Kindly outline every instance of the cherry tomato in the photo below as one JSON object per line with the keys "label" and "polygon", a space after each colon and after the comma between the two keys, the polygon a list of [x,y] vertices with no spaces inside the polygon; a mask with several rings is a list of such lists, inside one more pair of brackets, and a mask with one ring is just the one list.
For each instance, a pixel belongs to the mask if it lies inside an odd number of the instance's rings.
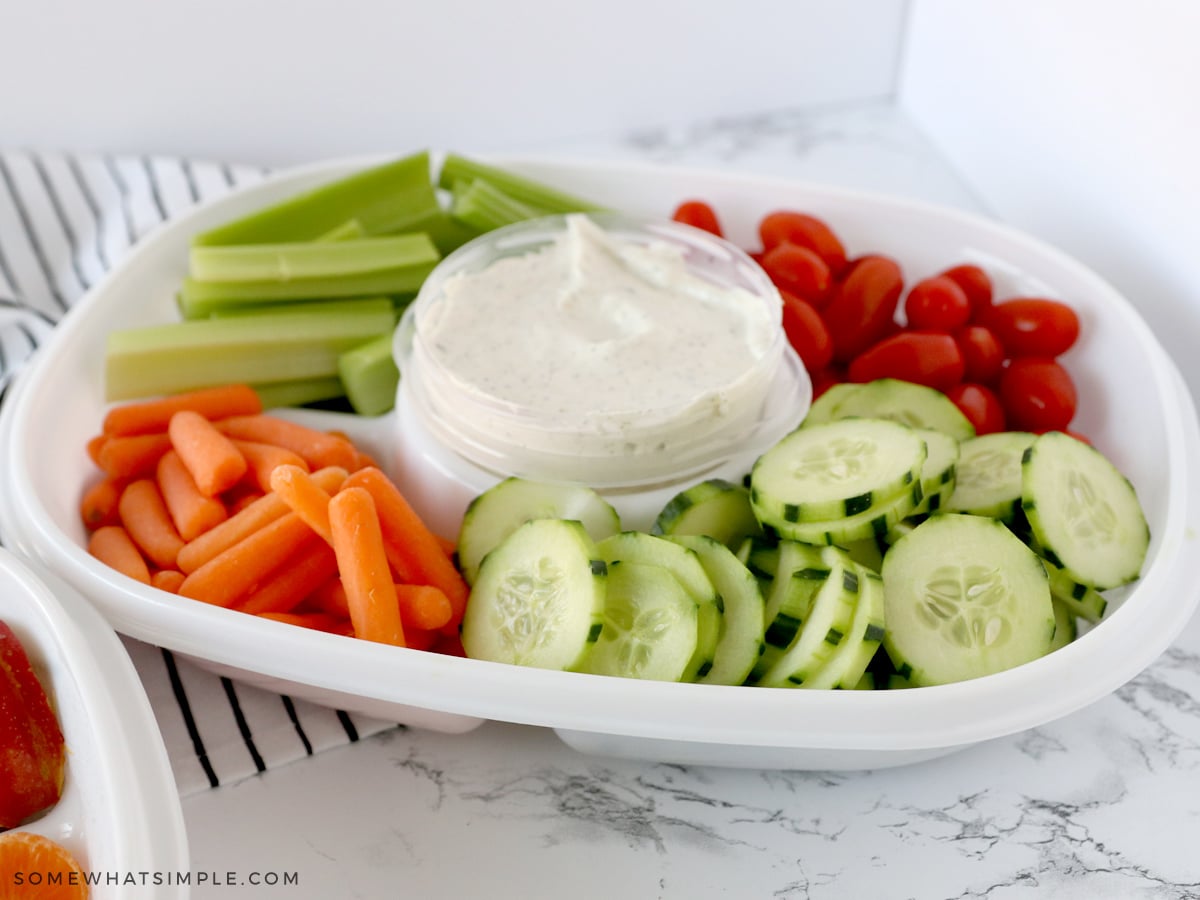
{"label": "cherry tomato", "polygon": [[780,290],[788,292],[811,303],[818,308],[825,304],[832,282],[829,268],[818,254],[809,248],[784,241],[765,251],[760,265]]}
{"label": "cherry tomato", "polygon": [[1004,431],[1006,427],[1006,420],[1004,408],[1000,399],[994,391],[985,385],[971,382],[964,382],[953,387],[947,392],[947,396],[973,424],[977,435],[981,435]]}
{"label": "cherry tomato", "polygon": [[1031,357],[1054,358],[1069,349],[1078,338],[1080,327],[1078,316],[1071,307],[1058,301],[1040,298],[1016,298],[994,305],[982,323],[990,327],[1002,344],[1009,357]]}
{"label": "cherry tomato", "polygon": [[851,361],[848,372],[851,382],[866,382],[881,378],[895,378],[935,388],[944,392],[961,382],[964,370],[964,362],[958,345],[950,335],[927,332],[905,331],[884,339],[871,347]]}
{"label": "cherry tomato", "polygon": [[813,400],[815,400],[831,387],[845,381],[845,373],[838,367],[832,365],[815,371],[810,371],[813,393]]}
{"label": "cherry tomato", "polygon": [[783,301],[782,324],[789,341],[810,373],[827,368],[833,357],[833,344],[824,322],[815,308],[803,299],[785,290],[780,291]]}
{"label": "cherry tomato", "polygon": [[909,291],[904,302],[904,310],[908,326],[914,329],[926,331],[951,332],[967,323],[971,313],[971,305],[966,293],[955,281],[947,277],[937,276],[918,281]]}
{"label": "cherry tomato", "polygon": [[716,214],[711,205],[703,201],[695,200],[689,200],[680,204],[671,217],[676,221],[699,228],[718,236],[723,236],[723,231]]}
{"label": "cherry tomato", "polygon": [[780,210],[768,214],[760,221],[759,234],[764,250],[769,250],[784,241],[807,247],[820,255],[835,276],[839,275],[845,267],[847,259],[845,250],[840,240],[827,224],[814,216],[788,210]]}
{"label": "cherry tomato", "polygon": [[968,325],[953,333],[964,357],[965,369],[964,377],[967,381],[991,385],[995,383],[1001,371],[1005,357],[1004,348],[990,329],[980,325]]}
{"label": "cherry tomato", "polygon": [[858,261],[846,277],[832,292],[823,314],[834,345],[834,358],[842,363],[850,361],[881,339],[895,323],[895,314],[900,296],[903,290],[903,277],[899,265],[889,258],[882,256],[868,256]]}
{"label": "cherry tomato", "polygon": [[1066,369],[1053,358],[1024,357],[1010,360],[999,379],[999,395],[1005,410],[1008,428],[1036,432],[1067,429],[1076,411],[1077,395],[1074,383]]}
{"label": "cherry tomato", "polygon": [[981,267],[971,264],[961,264],[948,269],[940,274],[954,281],[964,291],[970,304],[972,312],[971,320],[975,320],[993,304],[993,286],[990,278]]}

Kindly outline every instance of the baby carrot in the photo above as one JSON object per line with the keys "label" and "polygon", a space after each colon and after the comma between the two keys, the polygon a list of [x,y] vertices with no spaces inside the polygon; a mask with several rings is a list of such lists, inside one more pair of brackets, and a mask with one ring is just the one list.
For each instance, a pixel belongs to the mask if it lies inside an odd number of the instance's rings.
{"label": "baby carrot", "polygon": [[264,618],[326,632],[348,636],[353,636],[353,627],[348,619],[335,617],[325,613],[317,612],[294,612],[278,613],[267,612],[256,614]]}
{"label": "baby carrot", "polygon": [[179,595],[225,607],[233,606],[267,581],[312,533],[299,517],[289,513],[273,521],[222,552],[187,575],[179,590]]}
{"label": "baby carrot", "polygon": [[[190,574],[218,555],[289,512],[289,506],[278,496],[272,493],[263,496],[212,529],[189,542],[180,550],[177,561],[178,567],[186,573]],[[336,491],[347,476],[346,470],[330,467],[313,473],[311,477],[318,486],[327,491]]]}
{"label": "baby carrot", "polygon": [[171,449],[160,458],[156,472],[156,480],[164,501],[178,532],[184,541],[190,541],[227,519],[227,510],[221,501],[203,494],[197,486],[191,474],[176,451]]}
{"label": "baby carrot", "polygon": [[184,543],[173,523],[157,485],[152,479],[144,478],[131,482],[122,493],[118,505],[121,523],[128,535],[147,558],[160,568],[175,568],[177,555]]}
{"label": "baby carrot", "polygon": [[329,516],[334,548],[356,636],[363,639],[401,646],[405,644],[397,597],[384,548],[379,519],[371,496],[365,489],[356,487],[339,491],[329,502]]}
{"label": "baby carrot", "polygon": [[358,460],[358,451],[350,442],[340,437],[282,418],[266,414],[228,417],[216,423],[218,428],[231,438],[269,444],[286,448],[302,457],[313,469],[331,466],[337,466],[352,471]]}
{"label": "baby carrot", "polygon": [[339,577],[334,577],[327,580],[315,588],[304,601],[304,607],[313,611],[321,611],[332,615],[345,617],[349,617],[349,609],[344,588]]}
{"label": "baby carrot", "polygon": [[440,629],[447,625],[452,615],[452,608],[449,600],[440,589],[429,585],[397,584],[396,592],[406,636],[410,628],[421,630],[431,630]]}
{"label": "baby carrot", "polygon": [[81,498],[80,511],[83,522],[90,531],[106,525],[119,524],[118,502],[127,482],[122,479],[116,479],[105,477],[88,488]]}
{"label": "baby carrot", "polygon": [[97,449],[97,465],[109,476],[115,478],[138,478],[153,472],[158,460],[171,446],[170,437],[164,432],[131,436],[110,437]]}
{"label": "baby carrot", "polygon": [[109,438],[109,435],[101,434],[91,438],[86,445],[86,451],[89,458],[98,466],[100,466],[100,451]]}
{"label": "baby carrot", "polygon": [[183,410],[191,410],[211,420],[232,416],[261,413],[263,407],[258,394],[247,385],[233,384],[177,394],[159,399],[130,403],[115,407],[108,412],[104,420],[103,433],[111,435],[128,435],[165,431],[174,413]]}
{"label": "baby carrot", "polygon": [[316,585],[331,578],[337,571],[337,563],[335,555],[329,544],[316,535],[310,535],[296,550],[271,576],[234,606],[241,611],[257,614],[265,612],[289,612],[296,608],[314,589]]}
{"label": "baby carrot", "polygon": [[88,552],[95,558],[121,573],[145,584],[151,584],[151,578],[148,567],[140,552],[126,531],[119,525],[103,526],[91,534],[88,544]]}
{"label": "baby carrot", "polygon": [[330,531],[328,506],[331,495],[314,481],[302,467],[293,465],[281,465],[272,471],[269,488],[278,496],[323,539],[332,544],[332,537]]}
{"label": "baby carrot", "polygon": [[288,465],[300,468],[307,472],[310,468],[302,457],[290,450],[275,445],[237,439],[232,439],[233,444],[247,461],[249,468],[246,477],[265,492],[270,490],[271,473],[277,466]]}
{"label": "baby carrot", "polygon": [[177,593],[185,577],[183,573],[177,570],[169,569],[158,570],[151,574],[150,581],[151,585],[159,589],[172,593]]}
{"label": "baby carrot", "polygon": [[233,486],[244,476],[248,468],[247,461],[227,437],[216,429],[213,424],[198,413],[190,410],[181,410],[172,416],[168,429],[171,443],[192,476],[201,493],[212,497]]}
{"label": "baby carrot", "polygon": [[452,617],[446,628],[456,628],[465,608],[468,590],[465,581],[443,549],[439,540],[416,514],[401,493],[382,471],[376,468],[366,468],[353,473],[343,483],[342,492],[354,486],[366,489],[375,502],[389,560],[396,568],[399,579],[408,583],[427,584],[440,588],[451,603]]}

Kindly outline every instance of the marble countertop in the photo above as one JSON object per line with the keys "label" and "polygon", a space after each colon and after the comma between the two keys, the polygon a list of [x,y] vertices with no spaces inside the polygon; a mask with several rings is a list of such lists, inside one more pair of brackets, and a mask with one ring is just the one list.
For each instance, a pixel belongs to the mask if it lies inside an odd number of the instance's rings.
{"label": "marble countertop", "polygon": [[[1200,831],[1200,621],[1195,621],[1152,668],[1107,698],[1058,722],[926,763],[894,769],[856,772],[788,772],[706,768],[612,760],[579,754],[542,729],[489,723],[463,736],[394,729],[184,800],[194,870],[210,879],[192,890],[195,897],[360,897],[685,898],[990,898],[1200,898],[1200,857],[1193,846]],[[903,115],[888,105],[756,116],[622,135],[600,135],[513,150],[602,158],[631,158],[787,176],[880,190],[979,211],[971,191]],[[237,884],[253,876],[274,886]]]}

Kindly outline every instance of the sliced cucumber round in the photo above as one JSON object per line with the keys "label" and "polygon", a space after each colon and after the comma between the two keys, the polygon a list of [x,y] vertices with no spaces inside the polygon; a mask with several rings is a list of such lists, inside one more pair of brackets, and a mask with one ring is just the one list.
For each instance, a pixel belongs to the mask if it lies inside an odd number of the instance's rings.
{"label": "sliced cucumber round", "polygon": [[461,628],[461,641],[468,657],[548,669],[575,669],[600,632],[605,599],[606,566],[596,553],[593,541],[579,522],[556,519],[539,519],[521,525],[484,559],[467,603]]}
{"label": "sliced cucumber round", "polygon": [[854,689],[858,687],[878,649],[885,634],[885,604],[883,582],[878,574],[858,566],[859,594],[852,621],[847,634],[828,661],[798,686],[809,689]]}
{"label": "sliced cucumber round", "polygon": [[530,520],[548,518],[572,519],[581,522],[593,540],[598,541],[620,530],[619,516],[611,505],[590,488],[576,484],[550,483],[510,476],[476,497],[465,512],[457,544],[457,557],[460,570],[469,584],[473,583],[483,558],[519,526]]}
{"label": "sliced cucumber round", "polygon": [[958,440],[942,432],[921,428],[916,431],[926,443],[927,457],[921,473],[922,498],[911,515],[917,516],[932,513],[942,509],[955,488],[961,444]]}
{"label": "sliced cucumber round", "polygon": [[1051,593],[1056,602],[1068,609],[1072,615],[1092,623],[1097,623],[1102,619],[1107,607],[1107,599],[1096,589],[1076,581],[1063,569],[1043,558],[1043,563],[1047,571]]}
{"label": "sliced cucumber round", "polygon": [[780,535],[788,539],[821,545],[845,546],[850,543],[870,539],[885,540],[897,525],[912,514],[922,498],[921,484],[917,479],[908,489],[885,505],[874,507],[856,515],[825,521],[782,523],[772,525]]}
{"label": "sliced cucumber round", "polygon": [[1042,555],[1080,584],[1103,590],[1129,583],[1140,576],[1150,540],[1149,527],[1134,488],[1103,454],[1081,441],[1059,431],[1040,435],[1026,451],[1022,467],[1022,506],[1031,531]]}
{"label": "sliced cucumber round", "polygon": [[709,479],[680,492],[666,504],[652,525],[651,533],[658,535],[704,535],[714,538],[733,551],[748,537],[761,534],[761,527],[750,504],[749,493],[745,486],[720,479]]}
{"label": "sliced cucumber round", "polygon": [[960,441],[975,436],[975,430],[970,421],[946,395],[936,389],[896,379],[884,378],[858,385],[858,389],[843,396],[836,405],[834,412],[836,418],[860,417],[888,419],[915,428],[924,428],[942,432]]}
{"label": "sliced cucumber round", "polygon": [[668,570],[654,565],[617,561],[608,566],[607,588],[602,630],[585,661],[584,667],[589,673],[647,680],[678,681],[684,677],[695,651],[697,642],[697,606],[680,583]]}
{"label": "sliced cucumber round", "polygon": [[1076,617],[1068,606],[1060,601],[1057,596],[1053,596],[1052,601],[1056,624],[1055,633],[1051,645],[1051,651],[1060,649],[1075,640],[1078,631]]}
{"label": "sliced cucumber round", "polygon": [[1021,507],[1022,493],[1022,460],[1025,452],[1038,436],[1029,432],[1005,431],[980,436],[961,442],[954,489],[943,505],[943,510],[992,517],[1005,522],[1014,521]]}
{"label": "sliced cucumber round", "polygon": [[893,545],[885,556],[882,573],[887,631],[883,646],[899,674],[917,686],[961,681],[996,673],[1038,658],[1048,653],[1056,628],[1047,574],[1038,556],[995,519],[962,514],[942,514],[925,520]]}
{"label": "sliced cucumber round", "polygon": [[840,418],[839,413],[840,406],[848,397],[859,389],[862,385],[855,383],[844,382],[831,385],[817,398],[813,401],[801,425],[803,427],[820,424]]}

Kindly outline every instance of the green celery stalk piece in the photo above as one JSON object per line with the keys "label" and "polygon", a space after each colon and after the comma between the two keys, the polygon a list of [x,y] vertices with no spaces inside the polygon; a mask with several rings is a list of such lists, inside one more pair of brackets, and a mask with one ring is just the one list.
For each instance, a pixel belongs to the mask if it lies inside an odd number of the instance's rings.
{"label": "green celery stalk piece", "polygon": [[356,413],[367,416],[381,415],[393,408],[400,377],[399,371],[393,356],[393,336],[389,334],[371,340],[343,353],[339,359],[339,371],[346,396]]}
{"label": "green celery stalk piece", "polygon": [[547,210],[515,199],[484,178],[477,178],[469,182],[457,182],[452,192],[451,216],[481,231],[486,231],[549,214]]}
{"label": "green celery stalk piece", "polygon": [[391,297],[382,295],[375,297],[353,297],[329,300],[299,301],[285,301],[255,305],[251,304],[215,310],[208,318],[232,318],[253,315],[303,312],[323,314],[348,313],[359,313],[365,310],[378,310],[384,302],[392,306],[397,322],[399,317]]}
{"label": "green celery stalk piece", "polygon": [[348,240],[208,246],[199,245],[191,247],[189,274],[195,280],[205,282],[257,282],[272,281],[287,282],[358,275],[392,269],[410,262],[428,262],[430,252],[435,260],[439,254],[426,234],[409,234]]}
{"label": "green celery stalk piece", "polygon": [[425,230],[425,224],[443,214],[431,177],[428,151],[423,151],[400,159],[343,177],[195,236],[192,244],[209,245],[252,243],[271,243],[314,240],[356,218],[367,234],[376,234]]}
{"label": "green celery stalk piece", "polygon": [[394,330],[394,311],[390,300],[380,299],[368,304],[355,304],[354,309],[339,308],[332,311],[288,311],[224,318],[204,319],[117,330],[108,334],[105,358],[105,397],[111,402],[235,382],[254,384],[338,376],[338,357],[347,350]]}
{"label": "green celery stalk piece", "polygon": [[468,159],[456,154],[448,154],[444,159],[438,178],[439,187],[452,191],[457,181],[469,182],[482,178],[515,200],[545,210],[549,213],[598,212],[606,209],[592,202],[561,191],[548,185],[504,169]]}
{"label": "green celery stalk piece", "polygon": [[252,385],[266,409],[300,406],[344,397],[346,393],[340,377],[334,376],[307,378]]}
{"label": "green celery stalk piece", "polygon": [[481,230],[472,227],[443,211],[440,216],[427,222],[425,226],[425,231],[441,253],[446,255],[481,234]]}
{"label": "green celery stalk piece", "polygon": [[316,241],[341,241],[367,237],[367,232],[358,219],[353,218],[316,237]]}
{"label": "green celery stalk piece", "polygon": [[[281,302],[381,295],[408,297],[415,294],[440,259],[440,255],[430,239],[424,233],[397,237],[411,243],[411,252],[395,259],[396,265],[391,268],[337,276],[327,276],[279,281],[202,281],[190,276],[183,279],[178,296],[179,309],[185,319],[203,318],[221,309],[250,304],[262,305]],[[336,244],[314,245],[328,249]]]}

